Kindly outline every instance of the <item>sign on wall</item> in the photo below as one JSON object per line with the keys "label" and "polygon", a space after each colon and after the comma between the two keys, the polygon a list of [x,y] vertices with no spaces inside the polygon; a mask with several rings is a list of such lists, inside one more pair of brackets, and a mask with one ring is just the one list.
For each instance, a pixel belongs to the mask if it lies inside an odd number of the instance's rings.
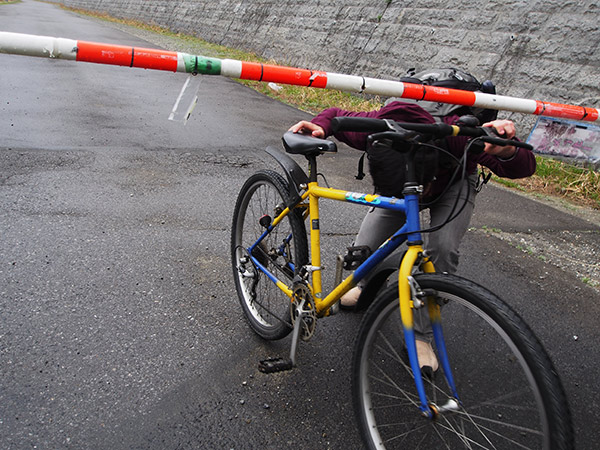
{"label": "sign on wall", "polygon": [[534,146],[535,152],[544,155],[557,156],[576,159],[596,164],[600,163],[600,127],[595,125],[563,119],[560,119],[541,116],[537,121],[527,140],[528,143]]}

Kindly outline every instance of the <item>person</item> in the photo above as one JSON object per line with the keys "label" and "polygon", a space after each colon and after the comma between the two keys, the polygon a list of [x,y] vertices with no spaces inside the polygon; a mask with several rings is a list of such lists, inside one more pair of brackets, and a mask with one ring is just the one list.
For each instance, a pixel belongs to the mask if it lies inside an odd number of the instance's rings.
{"label": "person", "polygon": [[[527,177],[535,173],[536,163],[533,152],[519,147],[486,144],[481,154],[467,153],[467,165],[468,183],[454,182],[449,186],[453,169],[439,167],[435,177],[422,196],[423,202],[428,204],[429,216],[429,227],[435,227],[444,223],[451,214],[455,214],[466,200],[466,204],[454,219],[438,230],[426,235],[425,247],[438,272],[455,273],[459,262],[459,245],[467,230],[472,216],[475,204],[478,164],[486,167],[498,176],[515,179]],[[301,121],[293,125],[289,131],[311,135],[320,138],[332,136],[358,150],[366,151],[368,132],[332,132],[331,120],[337,116],[389,119],[399,122],[434,123],[434,117],[416,103],[394,100],[378,110],[363,112],[346,111],[335,107],[324,110],[310,121]],[[372,207],[364,218],[354,242],[354,246],[368,246],[373,252],[390,236],[401,227],[405,220],[404,213]],[[415,316],[415,333],[417,341],[417,351],[421,367],[433,372],[438,369],[438,362],[431,345],[433,338],[427,316],[419,310]],[[515,124],[509,120],[494,120],[481,126],[493,127],[500,136],[512,139],[516,136]],[[468,137],[448,137],[445,142],[447,150],[458,158],[462,157]],[[340,303],[343,308],[350,308],[357,304],[361,291],[361,282],[341,298]],[[444,123],[453,124],[461,118],[455,114],[442,117]]]}

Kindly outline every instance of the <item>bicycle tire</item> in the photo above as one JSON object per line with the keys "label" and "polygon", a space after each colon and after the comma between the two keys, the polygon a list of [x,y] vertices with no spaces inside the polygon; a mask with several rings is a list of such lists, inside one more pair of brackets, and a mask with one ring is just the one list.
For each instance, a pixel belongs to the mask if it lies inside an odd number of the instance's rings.
{"label": "bicycle tire", "polygon": [[[432,419],[421,416],[418,397],[406,355],[399,310],[397,284],[387,288],[370,307],[361,323],[353,355],[352,390],[355,411],[362,439],[369,449],[418,448],[511,448],[574,449],[571,418],[564,390],[557,374],[546,352],[531,330],[512,308],[491,292],[472,282],[449,274],[419,274],[414,277],[422,289],[433,289],[440,300],[447,302],[442,309],[443,331],[449,359],[461,404],[457,411],[438,414]],[[451,396],[440,366],[433,379],[423,378],[430,403],[439,405]]]}
{"label": "bicycle tire", "polygon": [[[290,314],[290,299],[263,272],[256,268],[251,261],[243,262],[246,251],[266,229],[259,221],[264,215],[268,215],[273,219],[278,215],[275,210],[284,208],[288,197],[288,182],[278,173],[267,169],[256,173],[247,180],[241,189],[235,206],[232,225],[231,246],[232,264],[238,297],[245,315],[252,329],[264,339],[273,340],[284,338],[292,329]],[[258,261],[278,277],[289,282],[302,266],[306,265],[308,260],[308,250],[306,232],[300,211],[292,211],[273,230],[253,252]],[[291,238],[287,245],[283,245],[283,240]]]}

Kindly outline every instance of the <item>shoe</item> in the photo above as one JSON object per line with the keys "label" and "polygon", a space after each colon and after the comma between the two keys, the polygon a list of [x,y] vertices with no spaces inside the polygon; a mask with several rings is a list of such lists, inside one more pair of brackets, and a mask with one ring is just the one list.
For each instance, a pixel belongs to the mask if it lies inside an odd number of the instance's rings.
{"label": "shoe", "polygon": [[357,304],[359,298],[361,294],[361,288],[357,286],[350,290],[340,298],[340,307],[343,309],[354,309]]}
{"label": "shoe", "polygon": [[437,371],[439,366],[437,358],[430,343],[420,340],[416,340],[416,349],[422,376],[423,376],[429,379],[433,379],[433,374]]}

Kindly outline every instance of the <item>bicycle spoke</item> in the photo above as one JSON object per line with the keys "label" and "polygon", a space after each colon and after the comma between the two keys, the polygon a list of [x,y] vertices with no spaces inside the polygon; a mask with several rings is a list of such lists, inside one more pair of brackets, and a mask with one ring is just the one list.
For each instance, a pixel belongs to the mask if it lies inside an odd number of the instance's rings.
{"label": "bicycle spoke", "polygon": [[542,436],[542,433],[538,430],[527,427],[524,427],[516,424],[504,422],[499,420],[493,419],[488,417],[471,414],[463,410],[459,410],[452,413],[457,416],[462,415],[468,417],[470,422],[475,423],[475,420],[487,422],[505,427],[511,428],[519,431]]}

